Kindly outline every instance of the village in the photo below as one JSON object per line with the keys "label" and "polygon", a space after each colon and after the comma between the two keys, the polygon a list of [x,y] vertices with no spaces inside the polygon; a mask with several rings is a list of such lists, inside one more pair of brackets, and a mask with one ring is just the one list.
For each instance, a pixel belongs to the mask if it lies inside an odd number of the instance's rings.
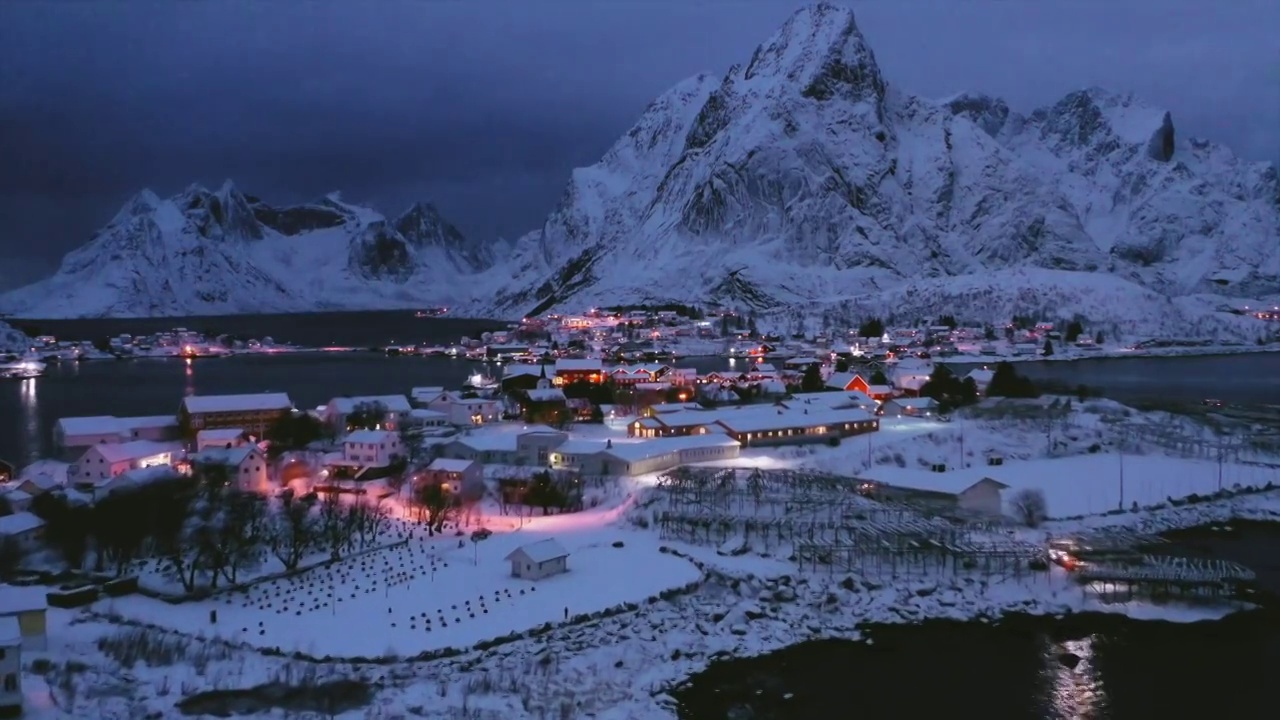
{"label": "village", "polygon": [[[1143,417],[1110,400],[1042,395],[1007,362],[956,375],[921,346],[880,341],[860,356],[744,339],[725,370],[703,372],[645,354],[605,359],[588,327],[525,342],[515,334],[489,336],[484,355],[502,360],[498,378],[480,368],[462,388],[410,387],[401,395],[340,396],[318,407],[300,407],[285,393],[175,397],[174,415],[66,417],[54,427],[55,456],[0,473],[0,621],[12,657],[78,648],[88,631],[191,636],[261,653],[321,658],[397,658],[424,661],[582,624],[697,589],[725,567],[836,578],[849,572],[902,588],[937,576],[1051,577],[1056,598],[1069,586],[1085,589],[1078,603],[1109,603],[1121,585],[1130,598],[1174,585],[1189,596],[1234,603],[1254,577],[1249,569],[1152,556],[1140,572],[1116,570],[1109,552],[1137,553],[1149,534],[1087,532],[1087,518],[1120,512],[1138,518],[1179,498],[1217,499],[1270,490],[1276,467],[1256,461],[1257,444],[1213,437],[1166,416]],[[325,616],[353,632],[317,634],[315,623]],[[16,682],[10,701],[31,696]]]}

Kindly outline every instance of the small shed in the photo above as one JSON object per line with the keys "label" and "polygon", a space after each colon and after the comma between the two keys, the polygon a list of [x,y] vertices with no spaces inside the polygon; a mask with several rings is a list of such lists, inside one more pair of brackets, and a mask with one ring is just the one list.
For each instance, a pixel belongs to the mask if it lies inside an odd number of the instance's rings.
{"label": "small shed", "polygon": [[985,477],[957,493],[957,506],[961,511],[988,518],[998,518],[1002,516],[1004,507],[1002,492],[1010,487],[1006,484],[989,477]]}
{"label": "small shed", "polygon": [[47,594],[43,588],[0,585],[0,620],[7,618],[16,619],[21,635],[23,648],[27,650],[44,651],[47,645],[46,630]]}
{"label": "small shed", "polygon": [[505,557],[511,564],[512,576],[528,580],[538,580],[567,571],[567,560],[568,552],[555,538],[548,538],[518,548]]}
{"label": "small shed", "polygon": [[11,617],[0,617],[0,684],[0,717],[17,717],[22,714],[23,696],[21,685],[22,666],[21,661],[21,651],[23,640],[18,621]]}

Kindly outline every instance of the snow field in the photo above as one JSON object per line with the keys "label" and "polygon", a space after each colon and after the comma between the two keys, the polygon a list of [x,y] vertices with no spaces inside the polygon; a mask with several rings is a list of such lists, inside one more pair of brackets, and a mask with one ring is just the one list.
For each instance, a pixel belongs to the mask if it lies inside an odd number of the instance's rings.
{"label": "snow field", "polygon": [[[570,617],[644,599],[697,580],[701,574],[691,563],[659,552],[655,534],[595,525],[586,517],[533,518],[522,531],[494,535],[476,545],[454,535],[427,539],[419,532],[407,542],[205,601],[172,605],[139,596],[109,600],[96,609],[183,632],[203,628],[208,636],[259,647],[303,652],[316,657],[352,657],[409,656],[449,647],[463,649],[484,641],[565,620],[566,608]],[[568,573],[533,582],[511,577],[506,555],[521,545],[554,536],[569,550]],[[218,611],[217,624],[210,624],[210,611]]]}

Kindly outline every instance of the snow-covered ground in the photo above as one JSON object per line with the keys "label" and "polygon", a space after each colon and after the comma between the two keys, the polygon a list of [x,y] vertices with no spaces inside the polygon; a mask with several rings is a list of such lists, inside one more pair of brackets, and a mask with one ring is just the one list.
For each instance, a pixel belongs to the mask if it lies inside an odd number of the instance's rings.
{"label": "snow-covered ground", "polygon": [[[445,648],[462,648],[541,625],[643,599],[697,580],[700,574],[691,563],[660,552],[655,534],[609,524],[618,508],[571,515],[529,518],[519,531],[495,534],[476,544],[450,534],[429,538],[421,531],[407,543],[391,547],[207,601],[172,605],[137,595],[99,603],[101,612],[185,632],[200,626],[209,637],[289,652],[300,651],[315,657],[407,657]],[[569,572],[534,583],[512,577],[510,563],[503,559],[519,546],[546,538],[557,538],[570,553]],[[317,633],[317,626],[341,627],[341,633]],[[209,623],[210,611],[218,611],[217,624]]]}

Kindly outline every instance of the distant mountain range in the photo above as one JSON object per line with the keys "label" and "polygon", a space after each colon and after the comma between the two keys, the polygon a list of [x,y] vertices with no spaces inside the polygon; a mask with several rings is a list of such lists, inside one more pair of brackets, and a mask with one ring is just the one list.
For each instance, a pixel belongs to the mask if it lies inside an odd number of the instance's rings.
{"label": "distant mountain range", "polygon": [[215,192],[196,185],[173,197],[162,199],[147,189],[130,199],[115,217],[85,245],[67,254],[55,276],[5,295],[0,301],[8,312],[35,318],[168,316],[409,307],[449,299],[458,279],[488,269],[493,263],[490,246],[469,241],[430,204],[416,204],[391,221],[373,210],[343,202],[337,193],[305,205],[274,207],[241,192],[229,181]]}
{"label": "distant mountain range", "polygon": [[54,278],[0,298],[2,309],[25,315],[168,314],[447,304],[460,313],[504,317],[596,305],[712,302],[769,315],[894,316],[901,321],[949,315],[997,323],[1014,315],[1079,316],[1121,335],[1198,335],[1251,340],[1268,331],[1252,320],[1220,311],[1235,298],[1268,298],[1280,294],[1280,185],[1274,165],[1241,160],[1219,145],[1178,136],[1170,114],[1126,95],[1088,88],[1023,116],[998,99],[971,93],[935,102],[908,95],[887,83],[850,10],[826,2],[799,10],[746,61],[719,78],[699,74],[661,95],[597,165],[575,170],[559,204],[542,225],[494,258],[488,245],[467,241],[426,205],[392,222],[332,198],[302,207],[273,209],[226,186],[215,194],[197,188],[164,202],[144,192],[86,246],[70,254]]}

